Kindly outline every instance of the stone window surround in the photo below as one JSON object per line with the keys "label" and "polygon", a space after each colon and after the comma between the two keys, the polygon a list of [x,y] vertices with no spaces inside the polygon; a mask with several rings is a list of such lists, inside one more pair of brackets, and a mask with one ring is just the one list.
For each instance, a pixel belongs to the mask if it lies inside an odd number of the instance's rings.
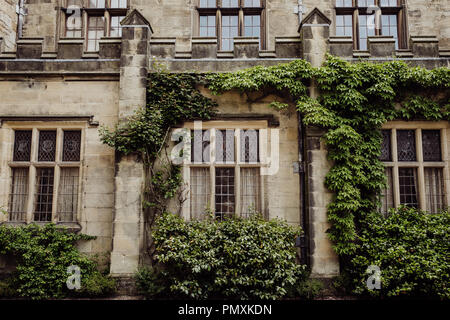
{"label": "stone window surround", "polygon": [[[183,179],[187,185],[187,190],[189,190],[190,176],[191,167],[202,168],[210,168],[210,186],[211,190],[210,195],[210,208],[215,208],[215,167],[235,167],[235,216],[241,216],[240,209],[241,209],[240,200],[240,186],[241,182],[240,177],[240,168],[260,168],[267,167],[266,155],[262,150],[267,150],[267,146],[263,146],[266,142],[263,136],[261,129],[268,129],[269,125],[267,120],[238,121],[227,120],[202,121],[202,130],[215,129],[210,131],[210,160],[208,163],[198,164],[191,163],[191,158],[184,160],[182,171]],[[227,130],[235,130],[234,135],[235,160],[233,164],[223,163],[215,163],[215,130]],[[240,130],[247,130],[249,129],[259,130],[259,162],[254,164],[241,162],[240,155]],[[260,181],[259,186],[260,190],[259,199],[259,210],[262,214],[265,211],[264,200],[265,189],[263,176],[260,173]],[[191,220],[192,216],[190,209],[190,201],[188,200],[183,203],[182,212],[182,216],[187,220]],[[192,130],[197,130],[193,122],[186,122],[183,127]],[[189,199],[189,193],[186,193],[186,199]]]}
{"label": "stone window surround", "polygon": [[260,7],[245,7],[244,4],[245,0],[238,0],[239,6],[238,8],[221,8],[221,0],[216,0],[216,7],[214,8],[209,7],[205,8],[200,8],[200,0],[196,0],[197,4],[195,12],[194,25],[194,36],[199,36],[200,32],[200,16],[209,15],[216,15],[216,35],[218,46],[218,51],[221,51],[221,39],[222,17],[223,14],[232,14],[238,16],[238,37],[242,37],[244,34],[244,14],[255,15],[261,15],[260,24],[260,50],[266,50],[266,29],[266,0],[260,0]]}
{"label": "stone window surround", "polygon": [[[88,43],[88,30],[89,16],[103,16],[105,21],[104,36],[108,38],[111,34],[111,18],[114,16],[126,16],[130,7],[130,0],[127,1],[127,8],[110,8],[111,0],[105,0],[105,8],[89,8],[89,0],[81,0],[84,8],[81,8],[81,20],[82,37],[85,41],[84,50],[87,51]],[[67,14],[67,6],[68,0],[61,0],[61,6],[59,11],[60,15],[60,31],[59,33],[61,38],[66,38],[66,21],[69,16],[74,13]]]}
{"label": "stone window surround", "polygon": [[[397,15],[398,39],[398,50],[406,49],[408,45],[407,27],[406,4],[405,5],[406,0],[397,0],[399,6],[395,7],[381,7],[382,13],[385,14],[393,14]],[[367,7],[357,7],[358,0],[352,0],[352,7],[336,7],[336,0],[334,0],[335,4],[334,25],[335,25],[334,30],[336,29],[336,15],[352,15],[353,27],[353,32],[352,36],[353,42],[353,46],[354,50],[359,50],[359,25],[358,20],[359,14],[366,14]],[[376,28],[375,32],[375,36],[381,35],[381,30]],[[376,6],[378,6],[381,0],[374,0]]]}
{"label": "stone window surround", "polygon": [[[9,182],[5,189],[8,196],[8,207],[10,201],[9,197],[12,181],[12,168],[29,168],[28,183],[28,193],[26,221],[9,221],[9,216],[6,224],[28,224],[35,223],[41,225],[52,222],[75,231],[82,229],[79,223],[81,220],[82,196],[82,183],[84,156],[84,148],[86,121],[69,121],[62,123],[61,121],[53,122],[30,122],[4,121],[2,128],[10,131],[11,145],[4,153],[2,157],[7,163]],[[60,222],[57,212],[58,196],[61,168],[79,168],[77,209],[75,221],[69,222]],[[52,204],[52,219],[50,222],[40,221],[34,221],[34,213],[36,182],[36,168],[42,168],[45,167],[54,167],[53,195]],[[56,130],[57,134],[56,155],[55,161],[51,162],[41,162],[37,161],[39,132],[43,130]],[[31,161],[23,162],[12,162],[14,150],[14,130],[32,130],[31,157]],[[72,131],[81,130],[80,161],[66,162],[62,162],[63,141],[64,131]]]}
{"label": "stone window surround", "polygon": [[[419,205],[419,209],[426,211],[425,183],[424,172],[424,168],[443,168],[444,185],[445,201],[444,205],[450,205],[450,173],[449,169],[450,161],[448,150],[448,135],[450,128],[449,122],[443,121],[434,122],[418,121],[413,122],[393,121],[382,126],[382,130],[391,130],[391,153],[392,161],[382,163],[388,168],[392,168],[392,182],[394,207],[399,207],[400,203],[399,172],[398,168],[417,168],[417,191]],[[415,130],[416,146],[416,153],[417,161],[411,162],[397,162],[397,139],[396,130]],[[440,130],[441,134],[441,143],[442,161],[434,162],[424,162],[422,148],[422,130]]]}

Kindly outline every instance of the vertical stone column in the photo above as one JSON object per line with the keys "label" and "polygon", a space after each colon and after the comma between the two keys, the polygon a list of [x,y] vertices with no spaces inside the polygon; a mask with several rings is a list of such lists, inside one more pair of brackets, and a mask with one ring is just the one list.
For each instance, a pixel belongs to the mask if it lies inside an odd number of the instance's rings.
{"label": "vertical stone column", "polygon": [[[312,276],[324,278],[339,275],[339,261],[337,256],[332,247],[332,243],[328,238],[326,232],[330,225],[327,218],[327,206],[332,199],[332,193],[325,187],[325,177],[332,165],[327,159],[327,151],[320,139],[323,132],[315,128],[307,128],[306,132],[307,164],[306,168],[307,172],[307,193],[309,228],[309,248]],[[303,53],[304,59],[310,62],[314,68],[322,65],[325,60],[326,51],[329,51],[329,26],[331,21],[316,8],[303,20],[299,30],[301,36]],[[319,93],[316,85],[313,81],[310,88],[310,97],[317,97]]]}
{"label": "vertical stone column", "polygon": [[[113,226],[113,249],[111,255],[111,264],[110,273],[115,276],[131,276],[138,268],[143,247],[143,238],[144,222],[141,203],[144,178],[144,172],[142,163],[137,155],[121,156],[116,161],[115,184],[115,202]],[[146,105],[146,91],[150,52],[149,41],[152,33],[151,24],[135,9],[122,21],[122,35],[119,106],[119,121],[125,121],[133,114],[135,110]]]}

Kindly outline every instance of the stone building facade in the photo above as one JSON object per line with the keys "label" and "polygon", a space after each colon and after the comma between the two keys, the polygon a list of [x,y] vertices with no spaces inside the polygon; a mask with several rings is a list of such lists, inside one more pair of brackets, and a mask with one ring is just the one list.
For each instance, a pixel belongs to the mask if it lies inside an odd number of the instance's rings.
{"label": "stone building facade", "polygon": [[[257,65],[273,65],[303,58],[320,67],[327,51],[350,61],[384,61],[400,59],[429,68],[450,65],[450,0],[363,0],[165,0],[3,0],[0,4],[0,205],[9,215],[0,215],[0,222],[9,224],[44,223],[51,221],[97,237],[79,248],[86,253],[108,253],[112,276],[131,276],[142,262],[144,231],[141,203],[143,168],[135,156],[120,156],[100,141],[99,129],[102,125],[110,127],[129,116],[146,102],[146,78],[153,70],[154,63],[163,64],[172,72],[200,71],[227,72]],[[305,228],[306,236],[302,242],[302,253],[316,277],[331,277],[339,274],[339,263],[326,234],[328,227],[326,208],[333,195],[324,187],[324,178],[330,167],[320,130],[302,125],[293,105],[283,114],[267,108],[268,103],[283,98],[270,96],[254,101],[236,91],[213,97],[219,104],[219,118],[201,124],[203,129],[209,129],[217,144],[223,130],[231,131],[234,153],[230,166],[223,167],[212,162],[202,166],[184,162],[183,174],[190,192],[180,211],[187,219],[195,218],[194,208],[210,198],[216,213],[224,210],[225,200],[232,202],[232,211],[242,215],[250,202],[268,218],[279,217]],[[391,187],[385,206],[395,206],[409,201],[424,209],[436,210],[450,204],[449,151],[450,135],[449,122],[391,122],[386,125],[385,144],[393,147],[384,160]],[[249,166],[236,160],[244,153],[246,141],[259,144],[260,165]],[[417,157],[401,159],[397,144],[400,139],[415,141]],[[279,154],[278,168],[270,174],[263,174],[264,159]],[[439,146],[439,156],[423,156],[430,145]],[[406,195],[400,185],[412,180],[414,191]],[[215,184],[226,190],[220,199],[211,186]],[[255,129],[256,135],[240,138],[249,129]],[[185,123],[185,128],[196,129],[196,123]],[[310,95],[317,95],[317,90],[312,86]],[[400,161],[409,161],[406,169]],[[0,271],[7,266],[0,262]]]}

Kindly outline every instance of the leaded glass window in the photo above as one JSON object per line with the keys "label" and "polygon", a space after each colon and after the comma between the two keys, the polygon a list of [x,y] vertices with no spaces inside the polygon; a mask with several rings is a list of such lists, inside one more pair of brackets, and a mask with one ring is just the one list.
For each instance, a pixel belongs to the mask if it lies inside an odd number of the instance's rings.
{"label": "leaded glass window", "polygon": [[241,217],[248,217],[252,214],[260,212],[260,179],[259,168],[241,168],[241,175],[240,179],[241,183]]}
{"label": "leaded glass window", "polygon": [[416,161],[416,153],[415,134],[415,130],[397,130],[397,145],[398,161]]}
{"label": "leaded glass window", "polygon": [[81,137],[81,131],[64,131],[63,148],[63,161],[79,161],[80,159]]}
{"label": "leaded glass window", "polygon": [[240,161],[247,163],[254,163],[259,162],[259,130],[241,130],[240,135],[240,150],[241,148],[240,157]]}
{"label": "leaded glass window", "polygon": [[52,217],[53,198],[54,176],[54,168],[36,168],[36,197],[34,215],[34,221],[51,221]]}
{"label": "leaded glass window", "polygon": [[210,160],[210,130],[192,130],[191,147],[191,161],[195,163],[208,163]]}
{"label": "leaded glass window", "polygon": [[440,130],[422,130],[422,139],[423,161],[441,161],[442,157],[441,156],[441,145]]}
{"label": "leaded glass window", "polygon": [[417,168],[399,168],[399,176],[400,198],[400,204],[412,207],[418,208],[417,180]]}
{"label": "leaded glass window", "polygon": [[9,221],[26,221],[27,204],[28,194],[28,189],[29,179],[28,181],[29,168],[28,167],[24,168],[12,168],[12,179],[10,196],[9,211]]}
{"label": "leaded glass window", "polygon": [[426,208],[427,212],[434,213],[438,213],[445,209],[445,198],[444,185],[443,168],[428,168],[428,167],[424,169],[425,186]]}
{"label": "leaded glass window", "polygon": [[200,168],[192,167],[190,173],[190,202],[191,218],[199,220],[205,217],[205,213],[211,207],[210,173],[210,168]]}
{"label": "leaded glass window", "polygon": [[49,162],[54,162],[55,160],[56,148],[56,131],[40,131],[39,134],[39,142],[38,161]]}
{"label": "leaded glass window", "polygon": [[381,131],[382,135],[382,144],[380,160],[383,161],[392,161],[391,152],[391,131],[389,130],[383,130]]}
{"label": "leaded glass window", "polygon": [[216,218],[222,219],[233,216],[235,212],[235,175],[234,168],[216,168],[215,175],[215,212]]}
{"label": "leaded glass window", "polygon": [[387,214],[389,210],[389,209],[394,207],[393,186],[392,168],[391,167],[387,167],[386,169],[385,167],[385,174],[387,178],[386,187],[382,192],[381,207],[381,211],[383,214]]}
{"label": "leaded glass window", "polygon": [[30,130],[23,131],[21,130],[16,130],[15,132],[14,153],[13,157],[13,161],[30,161],[31,151],[32,135],[32,131]]}
{"label": "leaded glass window", "polygon": [[234,130],[216,130],[216,163],[231,163],[235,161]]}
{"label": "leaded glass window", "polygon": [[61,168],[58,196],[58,210],[59,220],[63,222],[69,222],[76,221],[76,217],[78,206],[78,195],[79,173],[79,168]]}

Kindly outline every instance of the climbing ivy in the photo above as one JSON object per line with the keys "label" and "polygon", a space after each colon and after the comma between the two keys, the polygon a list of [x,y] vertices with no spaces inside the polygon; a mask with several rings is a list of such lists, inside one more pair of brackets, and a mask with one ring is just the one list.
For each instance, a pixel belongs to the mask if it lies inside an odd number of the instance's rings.
{"label": "climbing ivy", "polygon": [[169,130],[185,121],[199,119],[208,120],[214,115],[217,104],[200,93],[198,86],[205,82],[200,74],[181,73],[183,74],[169,73],[162,69],[157,67],[157,71],[148,76],[147,103],[145,107],[139,109],[129,118],[120,122],[112,130],[102,126],[100,133],[101,138],[104,143],[114,148],[121,154],[128,155],[133,153],[139,155],[143,162],[146,177],[142,204],[144,209],[145,225],[147,229],[146,235],[151,238],[147,240],[149,257],[153,259],[154,247],[150,232],[156,218],[165,211],[169,200],[179,194],[182,203],[180,187],[182,183],[180,166],[174,165],[165,151],[169,140]]}
{"label": "climbing ivy", "polygon": [[[165,173],[155,174],[152,167],[166,142],[169,129],[178,123],[192,119],[210,119],[214,112],[216,104],[201,94],[197,86],[204,85],[216,95],[231,90],[238,90],[244,93],[259,91],[276,92],[279,96],[294,101],[305,125],[319,127],[325,130],[323,139],[328,149],[328,156],[333,164],[325,179],[325,184],[335,195],[328,207],[328,219],[331,223],[329,238],[333,241],[335,250],[345,262],[356,250],[359,229],[368,214],[376,211],[378,204],[378,195],[386,183],[383,164],[378,160],[381,152],[381,140],[380,127],[389,120],[450,120],[450,72],[448,68],[429,70],[419,67],[412,67],[401,60],[375,64],[368,62],[350,63],[338,58],[328,55],[323,67],[314,68],[303,59],[268,67],[258,66],[230,73],[213,73],[202,75],[186,73],[178,74],[163,72],[152,73],[149,78],[147,107],[139,111],[127,122],[120,123],[114,130],[103,129],[102,138],[105,143],[126,154],[137,152],[144,158],[150,178],[146,188],[146,207],[165,209],[163,200],[175,195],[174,191],[181,183],[180,173],[169,164]],[[275,100],[269,106],[280,111],[286,108],[286,104]],[[316,99],[310,94],[309,88],[315,84],[318,90]],[[171,172],[179,175],[174,177]],[[167,181],[166,185],[159,182]]]}
{"label": "climbing ivy", "polygon": [[[359,226],[369,212],[376,211],[378,205],[377,196],[386,183],[383,164],[378,160],[381,152],[381,140],[380,127],[389,120],[398,119],[450,120],[450,72],[448,68],[441,68],[430,70],[418,67],[411,67],[401,60],[377,64],[366,62],[352,64],[341,59],[329,55],[324,65],[319,68],[312,68],[308,62],[298,60],[285,64],[268,67],[259,66],[232,73],[208,75],[208,88],[216,95],[232,89],[237,89],[243,92],[263,90],[267,88],[276,88],[280,94],[287,93],[295,102],[305,125],[316,126],[325,129],[323,140],[327,146],[329,159],[333,161],[333,165],[326,177],[325,184],[335,195],[328,207],[328,219],[331,223],[329,238],[333,241],[335,250],[344,260],[355,252]],[[309,96],[307,86],[312,82],[316,83],[320,93],[316,99]],[[279,108],[280,104],[276,102],[275,107]]]}

